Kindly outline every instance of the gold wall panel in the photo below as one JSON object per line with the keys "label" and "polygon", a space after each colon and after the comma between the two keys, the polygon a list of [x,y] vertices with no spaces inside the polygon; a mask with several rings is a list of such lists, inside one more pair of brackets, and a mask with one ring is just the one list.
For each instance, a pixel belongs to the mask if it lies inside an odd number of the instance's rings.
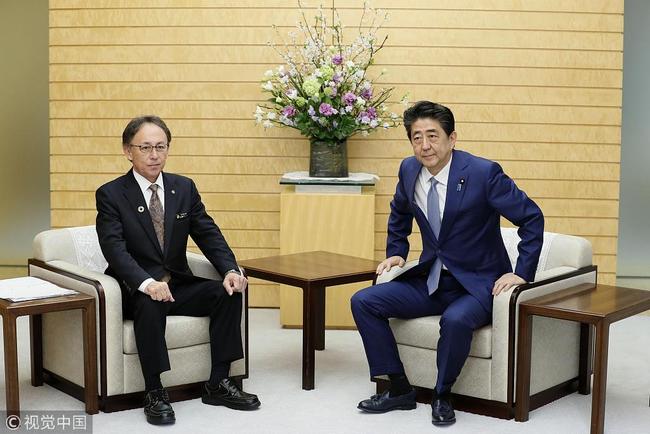
{"label": "gold wall panel", "polygon": [[[308,142],[293,130],[265,130],[254,125],[251,114],[265,97],[259,90],[264,71],[280,63],[279,57],[265,44],[274,37],[273,24],[285,35],[300,17],[295,0],[243,1],[213,0],[50,0],[50,152],[52,224],[55,228],[95,222],[94,190],[129,169],[121,153],[120,134],[128,119],[139,114],[155,113],[167,120],[174,136],[168,169],[193,177],[208,209],[241,259],[277,254],[280,250],[280,176],[287,171],[308,169]],[[458,148],[498,161],[521,188],[540,204],[547,217],[546,229],[584,236],[591,240],[603,283],[614,283],[618,217],[623,38],[623,0],[530,0],[522,3],[509,0],[413,0],[405,4],[389,0],[374,0],[372,4],[390,12],[385,31],[389,38],[370,74],[388,69],[380,83],[395,87],[393,101],[408,92],[412,100],[429,99],[448,105],[457,116]],[[402,128],[349,140],[350,170],[378,173],[381,178],[376,187],[371,258],[383,258],[388,205],[396,186],[399,161],[412,153]],[[303,1],[311,15],[318,5],[338,7],[345,26],[355,27],[361,12],[359,0]],[[251,305],[279,306],[278,286],[259,282],[251,288]],[[421,247],[415,232],[412,255]]]}
{"label": "gold wall panel", "polygon": [[[375,229],[373,224],[375,206],[374,189],[369,189],[360,194],[338,194],[294,193],[292,187],[288,187],[281,194],[280,254],[290,254],[308,251],[321,250],[368,259],[373,259]],[[331,328],[355,328],[350,308],[350,297],[360,289],[369,286],[370,282],[365,282],[327,287],[326,292],[325,325]],[[282,325],[288,327],[302,327],[302,289],[280,284],[280,317]]]}

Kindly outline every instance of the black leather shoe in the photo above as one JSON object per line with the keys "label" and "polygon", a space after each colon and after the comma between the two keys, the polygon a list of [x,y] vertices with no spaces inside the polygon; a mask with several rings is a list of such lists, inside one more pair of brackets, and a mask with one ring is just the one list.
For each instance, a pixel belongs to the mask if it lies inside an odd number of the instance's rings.
{"label": "black leather shoe", "polygon": [[433,398],[432,405],[432,424],[438,426],[442,426],[454,424],[456,420],[454,411],[448,397],[444,396],[438,396]]}
{"label": "black leather shoe", "polygon": [[207,382],[203,385],[202,402],[209,405],[222,405],[232,409],[241,410],[253,410],[259,408],[261,404],[256,395],[247,393],[241,390],[231,378],[226,378],[221,381],[216,389],[212,389]]}
{"label": "black leather shoe", "polygon": [[394,410],[411,410],[416,408],[416,391],[412,389],[409,393],[393,397],[389,397],[389,389],[380,394],[372,395],[369,399],[364,400],[359,403],[357,408],[365,412],[374,413],[383,413]]}
{"label": "black leather shoe", "polygon": [[163,388],[155,390],[146,393],[144,403],[144,411],[148,423],[155,425],[166,425],[175,423],[175,414],[169,401],[169,397],[167,391]]}

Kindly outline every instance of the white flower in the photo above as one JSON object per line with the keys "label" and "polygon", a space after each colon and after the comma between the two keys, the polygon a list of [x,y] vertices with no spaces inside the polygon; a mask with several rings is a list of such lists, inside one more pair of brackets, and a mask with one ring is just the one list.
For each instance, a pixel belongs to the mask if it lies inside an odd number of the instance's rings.
{"label": "white flower", "polygon": [[363,98],[359,96],[356,101],[355,104],[361,107],[362,106],[364,106],[366,102]]}
{"label": "white flower", "polygon": [[372,128],[376,128],[378,126],[379,122],[375,119],[374,119],[370,121],[370,127]]}
{"label": "white flower", "polygon": [[298,93],[296,89],[291,89],[286,93],[287,97],[293,100],[293,99],[297,98],[298,94]]}
{"label": "white flower", "polygon": [[266,78],[272,78],[273,76],[273,71],[271,70],[267,70],[264,75],[265,75]]}
{"label": "white flower", "polygon": [[264,90],[271,91],[273,90],[273,85],[271,81],[268,81],[262,85],[262,87]]}
{"label": "white flower", "polygon": [[272,120],[276,119],[276,113],[272,112],[268,112],[267,115],[267,119]]}
{"label": "white flower", "polygon": [[279,81],[284,84],[287,84],[289,82],[289,78],[286,74],[279,77]]}
{"label": "white flower", "polygon": [[356,66],[354,62],[350,60],[348,60],[345,64],[348,69],[352,69]]}
{"label": "white flower", "polygon": [[282,103],[283,99],[279,96],[277,98],[276,96],[275,102],[278,103]]}
{"label": "white flower", "polygon": [[384,122],[382,126],[383,126],[384,129],[388,129],[390,127],[388,123],[386,122]]}
{"label": "white flower", "polygon": [[273,127],[272,126],[272,122],[268,120],[267,120],[263,122],[263,126],[265,129]]}

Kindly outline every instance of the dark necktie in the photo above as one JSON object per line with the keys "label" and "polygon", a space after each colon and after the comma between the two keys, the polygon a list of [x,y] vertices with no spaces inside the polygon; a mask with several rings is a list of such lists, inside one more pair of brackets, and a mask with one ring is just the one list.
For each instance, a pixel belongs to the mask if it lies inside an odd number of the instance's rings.
{"label": "dark necktie", "polygon": [[[439,197],[436,188],[438,182],[434,177],[430,178],[431,184],[427,199],[427,217],[433,231],[434,235],[438,238],[440,230],[441,224],[439,202]],[[432,266],[427,279],[427,287],[430,296],[438,287],[440,275],[442,267],[442,261],[437,257]]]}
{"label": "dark necktie", "polygon": [[157,184],[151,184],[149,188],[152,192],[149,204],[149,209],[153,224],[161,249],[164,250],[164,211],[158,195],[157,191],[159,187]]}

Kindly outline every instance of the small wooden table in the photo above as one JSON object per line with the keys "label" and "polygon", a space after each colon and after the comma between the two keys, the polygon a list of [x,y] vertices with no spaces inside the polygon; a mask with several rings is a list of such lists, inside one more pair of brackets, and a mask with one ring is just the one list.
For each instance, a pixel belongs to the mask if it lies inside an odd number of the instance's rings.
{"label": "small wooden table", "polygon": [[[32,331],[36,336],[41,336],[41,314],[46,313],[76,309],[81,309],[83,321],[84,359],[84,381],[86,412],[90,414],[98,414],[97,358],[95,300],[92,296],[80,293],[75,295],[62,296],[18,302],[0,299],[0,314],[3,318],[5,373],[6,403],[7,415],[20,416],[18,372],[16,318],[25,315],[30,315]],[[39,386],[43,384],[42,375],[42,339],[34,339],[31,343],[32,373],[32,386]]]}
{"label": "small wooden table", "polygon": [[[516,393],[515,420],[522,422],[528,420],[529,414],[532,321],[532,315],[576,321],[595,326],[595,349],[592,399],[591,434],[602,434],[604,429],[609,329],[610,324],[650,309],[650,291],[598,284],[596,285],[587,283],[522,302],[519,306],[519,328],[517,358]],[[588,391],[588,373],[581,372],[580,376],[587,379],[587,384],[580,387]],[[591,345],[581,346],[581,351],[591,351]],[[582,370],[590,367],[583,365]]]}
{"label": "small wooden table", "polygon": [[373,280],[376,275],[377,262],[365,259],[322,251],[315,251],[286,255],[281,255],[242,261],[238,264],[244,268],[248,276],[302,288],[303,292],[303,344],[302,387],[305,391],[314,389],[314,374],[315,350],[323,350],[325,339],[325,289],[329,286]]}

